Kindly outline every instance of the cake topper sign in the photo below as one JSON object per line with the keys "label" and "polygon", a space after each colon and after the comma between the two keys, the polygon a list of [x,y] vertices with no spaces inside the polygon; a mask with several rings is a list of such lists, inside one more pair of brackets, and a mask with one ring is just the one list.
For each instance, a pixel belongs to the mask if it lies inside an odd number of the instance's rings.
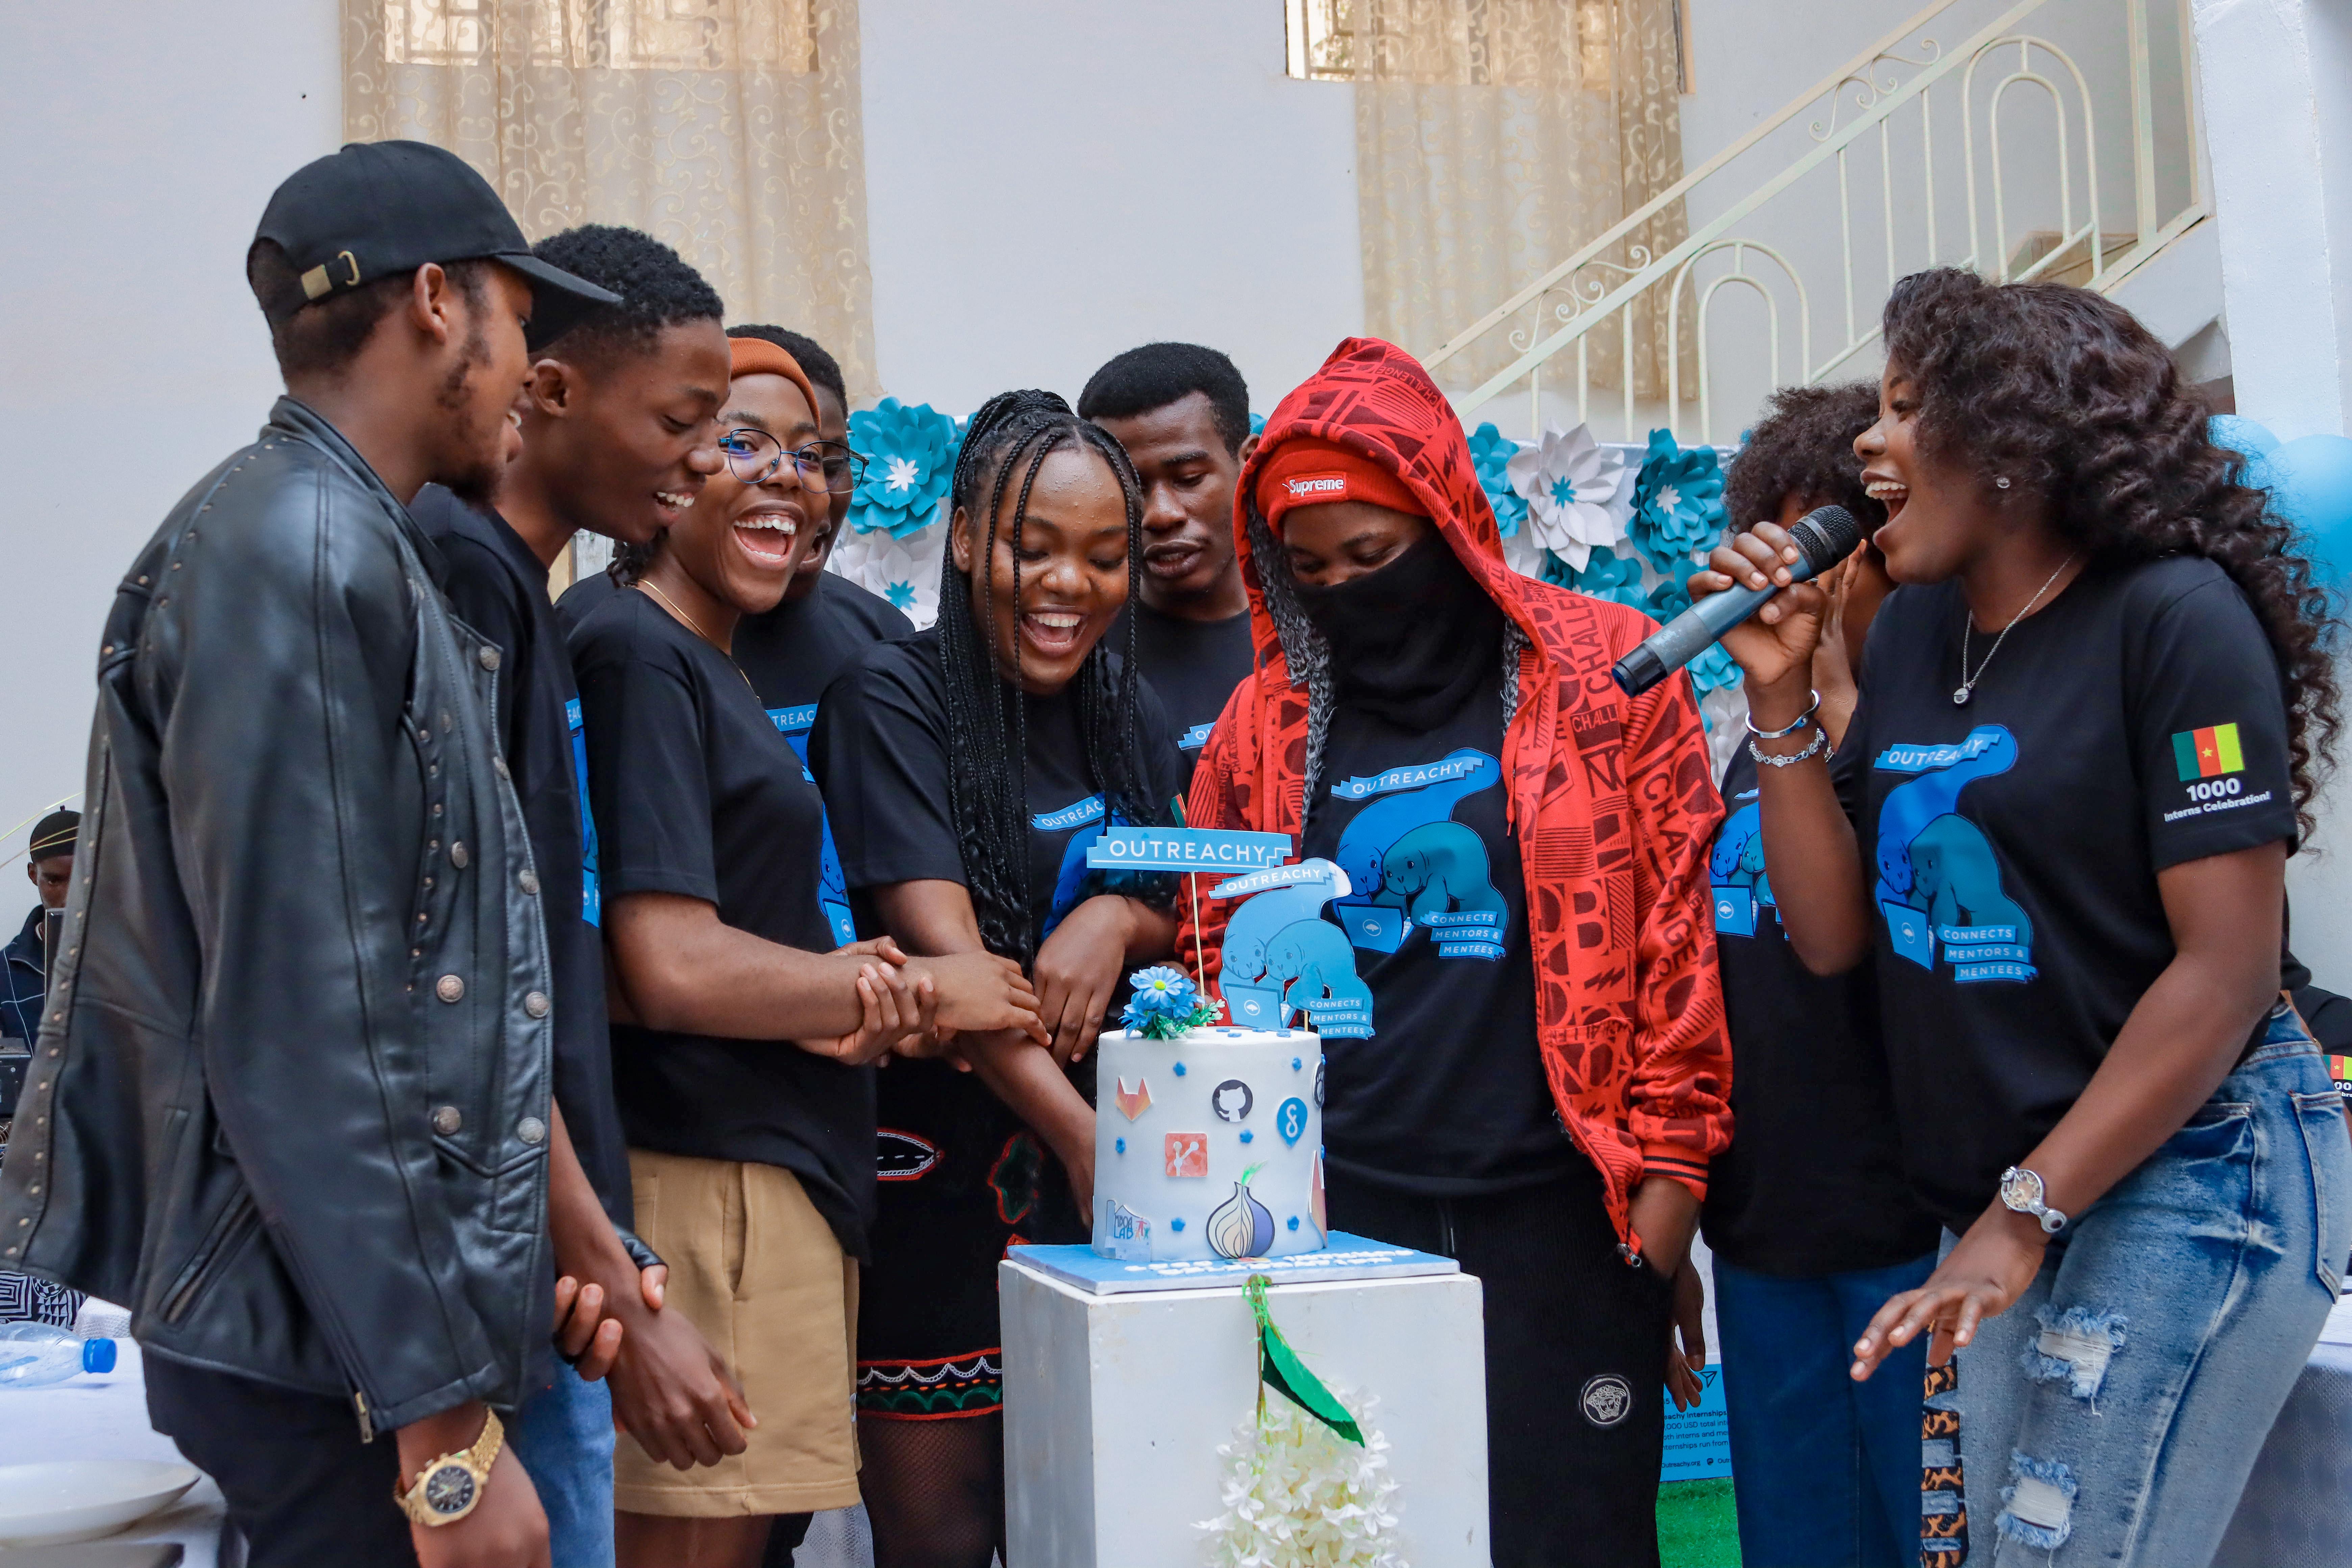
{"label": "cake topper sign", "polygon": [[1106,826],[1098,839],[1086,850],[1089,868],[1163,870],[1232,873],[1280,866],[1290,855],[1293,842],[1288,835],[1232,830],[1126,826]]}

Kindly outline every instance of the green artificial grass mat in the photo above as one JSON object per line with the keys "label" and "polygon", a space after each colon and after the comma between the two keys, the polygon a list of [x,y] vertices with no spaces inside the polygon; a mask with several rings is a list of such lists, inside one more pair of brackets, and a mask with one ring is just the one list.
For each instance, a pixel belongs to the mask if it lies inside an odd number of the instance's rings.
{"label": "green artificial grass mat", "polygon": [[1665,1484],[1660,1487],[1657,1515],[1663,1568],[1739,1568],[1741,1562],[1737,1526],[1732,1479],[1726,1478]]}

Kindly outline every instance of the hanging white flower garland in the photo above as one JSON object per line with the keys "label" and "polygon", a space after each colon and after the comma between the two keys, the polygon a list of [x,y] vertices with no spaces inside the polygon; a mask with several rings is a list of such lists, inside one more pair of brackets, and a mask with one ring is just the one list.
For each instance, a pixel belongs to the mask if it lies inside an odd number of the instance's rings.
{"label": "hanging white flower garland", "polygon": [[1361,1446],[1347,1442],[1288,1400],[1266,1399],[1257,1418],[1237,1426],[1234,1440],[1217,1448],[1231,1463],[1222,1491],[1223,1514],[1196,1527],[1210,1534],[1209,1561],[1216,1568],[1409,1568],[1398,1552],[1398,1483],[1388,1471],[1388,1442],[1368,1423],[1375,1401],[1349,1399],[1365,1436]]}

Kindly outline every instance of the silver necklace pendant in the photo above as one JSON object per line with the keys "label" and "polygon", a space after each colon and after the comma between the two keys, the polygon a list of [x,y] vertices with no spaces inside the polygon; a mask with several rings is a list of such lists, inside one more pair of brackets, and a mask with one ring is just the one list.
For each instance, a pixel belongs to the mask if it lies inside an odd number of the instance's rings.
{"label": "silver necklace pendant", "polygon": [[1951,699],[1955,705],[1965,705],[1969,701],[1971,694],[1971,685],[1965,683],[1952,690]]}

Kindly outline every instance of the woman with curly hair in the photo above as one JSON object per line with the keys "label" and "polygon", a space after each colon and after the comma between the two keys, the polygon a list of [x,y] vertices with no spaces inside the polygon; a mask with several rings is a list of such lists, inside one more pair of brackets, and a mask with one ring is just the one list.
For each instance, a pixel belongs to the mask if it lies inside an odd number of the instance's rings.
{"label": "woman with curly hair", "polygon": [[[1964,1458],[1978,1555],[2002,1564],[2073,1561],[2200,1565],[2212,1557],[2264,1436],[2315,1342],[2352,1252],[2352,1156],[2340,1095],[2280,985],[2284,869],[2337,719],[2338,690],[2324,646],[2330,605],[2234,454],[2216,446],[2166,349],[2121,308],[2086,290],[1937,270],[1905,279],[1888,300],[1880,419],[1855,442],[1869,490],[1889,511],[1875,541],[1895,588],[1871,627],[1857,711],[1833,768],[1811,710],[1809,664],[1826,606],[1816,588],[1789,588],[1725,641],[1747,672],[1766,853],[1786,933],[1808,969],[1833,974],[1873,958],[1910,1184],[1948,1230],[1944,1258],[1924,1285],[1887,1300],[1855,1344],[1854,1378],[1924,1334],[1939,1366],[1958,1349]],[[1789,581],[1787,534],[1764,524],[1719,546],[1693,592]]]}

